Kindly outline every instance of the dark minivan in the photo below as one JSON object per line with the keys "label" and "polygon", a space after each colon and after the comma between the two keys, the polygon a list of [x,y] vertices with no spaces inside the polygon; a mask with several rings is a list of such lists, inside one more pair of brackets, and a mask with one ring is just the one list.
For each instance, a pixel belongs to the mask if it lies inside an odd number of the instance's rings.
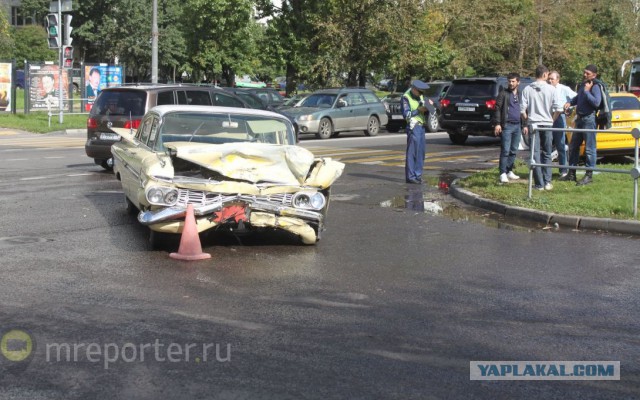
{"label": "dark minivan", "polygon": [[[441,110],[440,119],[440,127],[447,132],[451,141],[455,144],[464,144],[469,135],[482,136],[493,136],[493,129],[491,125],[491,117],[495,109],[497,96],[501,89],[507,87],[507,77],[482,77],[480,78],[462,78],[453,80],[451,85],[445,95],[440,101]],[[527,77],[521,77],[519,91],[534,81],[534,79]]]}
{"label": "dark minivan", "polygon": [[148,110],[158,105],[182,104],[195,105],[209,105],[233,107],[250,108],[246,103],[233,94],[215,87],[180,85],[150,85],[123,86],[108,88],[102,90],[92,106],[87,123],[87,141],[85,145],[86,155],[93,158],[95,163],[108,170],[112,170],[113,164],[111,145],[120,140],[120,136],[115,133],[111,128],[130,128],[137,129],[142,118]]}

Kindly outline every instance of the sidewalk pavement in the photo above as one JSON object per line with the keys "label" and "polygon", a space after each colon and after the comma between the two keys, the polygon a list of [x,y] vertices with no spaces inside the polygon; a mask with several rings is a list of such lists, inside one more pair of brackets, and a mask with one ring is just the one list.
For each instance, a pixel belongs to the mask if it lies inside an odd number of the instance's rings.
{"label": "sidewalk pavement", "polygon": [[507,205],[496,201],[483,198],[476,194],[465,189],[458,187],[454,182],[450,187],[449,193],[457,199],[467,204],[501,214],[508,218],[511,217],[525,219],[546,224],[552,226],[557,225],[574,229],[579,229],[596,230],[624,234],[640,235],[640,221],[590,217],[558,214],[542,211]]}

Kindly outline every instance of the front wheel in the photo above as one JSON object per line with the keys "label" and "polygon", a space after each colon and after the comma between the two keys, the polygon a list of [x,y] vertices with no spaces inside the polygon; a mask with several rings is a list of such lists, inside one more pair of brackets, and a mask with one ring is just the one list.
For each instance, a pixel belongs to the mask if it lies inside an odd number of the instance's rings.
{"label": "front wheel", "polygon": [[461,145],[465,144],[466,140],[468,139],[468,135],[459,134],[449,133],[449,137],[452,143],[457,145]]}
{"label": "front wheel", "polygon": [[434,113],[430,113],[429,116],[427,123],[427,131],[431,133],[434,133],[439,131],[439,124],[437,115]]}
{"label": "front wheel", "polygon": [[178,249],[180,239],[180,235],[154,231],[150,230],[149,242],[153,250],[161,250],[172,251]]}
{"label": "front wheel", "polygon": [[378,133],[380,128],[380,124],[378,118],[374,116],[370,116],[367,124],[367,128],[365,131],[365,135],[368,136],[376,136]]}
{"label": "front wheel", "polygon": [[319,139],[328,139],[331,137],[333,133],[333,129],[332,124],[330,119],[325,117],[320,120],[318,131],[315,136]]}

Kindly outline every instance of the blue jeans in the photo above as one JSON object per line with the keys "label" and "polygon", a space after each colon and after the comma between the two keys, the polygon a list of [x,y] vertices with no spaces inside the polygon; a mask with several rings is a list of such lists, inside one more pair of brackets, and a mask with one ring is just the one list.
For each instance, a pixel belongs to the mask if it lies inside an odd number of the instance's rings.
{"label": "blue jeans", "polygon": [[[594,168],[596,165],[596,159],[597,155],[596,146],[596,132],[573,132],[569,147],[569,161],[571,166],[578,166],[580,147],[583,141],[585,141],[585,148],[586,162],[584,166]],[[578,117],[576,121],[576,128],[581,129],[596,129],[595,113],[585,117]]]}
{"label": "blue jeans", "polygon": [[410,129],[408,125],[406,129],[407,137],[406,159],[405,168],[405,176],[406,180],[421,180],[423,171],[426,147],[425,140],[425,133],[424,126],[420,124],[416,124],[414,128]]}
{"label": "blue jeans", "polygon": [[[551,164],[552,142],[553,139],[550,131],[538,130],[534,149],[534,159],[536,163]],[[542,187],[551,182],[552,172],[550,167],[534,167],[534,178],[536,187]],[[539,128],[544,128],[544,126],[539,126]]]}
{"label": "blue jeans", "polygon": [[518,123],[506,123],[501,134],[501,148],[499,166],[500,174],[507,173],[512,171],[516,157],[521,135],[521,129],[519,121]]}
{"label": "blue jeans", "polygon": [[[566,140],[566,136],[565,132],[553,131],[553,145],[555,146],[558,153],[558,165],[563,166],[567,166]],[[565,114],[561,114],[556,120],[553,125],[553,128],[566,128]],[[565,168],[560,168],[559,171],[561,174],[565,174],[569,171]]]}

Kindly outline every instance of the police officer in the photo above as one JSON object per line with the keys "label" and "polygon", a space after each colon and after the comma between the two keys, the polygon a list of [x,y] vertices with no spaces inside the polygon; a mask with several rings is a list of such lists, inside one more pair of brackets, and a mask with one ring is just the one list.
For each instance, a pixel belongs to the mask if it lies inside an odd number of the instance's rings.
{"label": "police officer", "polygon": [[411,84],[411,88],[404,93],[402,97],[402,105],[403,115],[407,123],[406,125],[407,141],[405,171],[405,178],[407,183],[418,184],[422,183],[422,176],[425,154],[425,131],[424,127],[429,112],[434,112],[434,108],[430,99],[425,102],[423,97],[421,91],[428,89],[429,85],[420,80],[413,80]]}

